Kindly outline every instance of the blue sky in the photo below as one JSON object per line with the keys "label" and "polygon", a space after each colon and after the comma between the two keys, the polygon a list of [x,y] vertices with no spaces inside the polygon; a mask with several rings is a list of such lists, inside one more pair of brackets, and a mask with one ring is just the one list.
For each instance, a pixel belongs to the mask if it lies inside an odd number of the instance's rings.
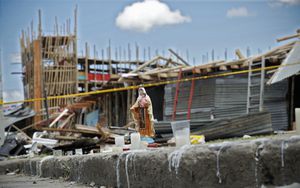
{"label": "blue sky", "polygon": [[161,1],[164,5],[168,6],[171,12],[179,10],[182,17],[189,18],[190,21],[185,21],[175,24],[165,24],[157,25],[145,32],[141,32],[134,29],[124,30],[116,25],[116,19],[119,14],[123,12],[125,7],[137,2],[138,1],[112,0],[79,0],[75,1],[67,0],[0,0],[0,26],[1,30],[0,37],[1,58],[3,73],[3,78],[6,100],[13,100],[22,96],[22,84],[20,75],[12,75],[11,72],[21,71],[21,65],[11,64],[11,55],[20,52],[19,41],[21,30],[29,27],[33,18],[35,28],[37,28],[38,9],[42,9],[42,18],[43,32],[48,33],[53,32],[53,28],[55,17],[57,15],[59,23],[63,23],[68,18],[70,18],[73,26],[73,12],[77,3],[78,7],[78,49],[79,55],[84,48],[84,43],[88,42],[91,46],[95,44],[99,52],[108,45],[108,41],[110,38],[113,48],[126,48],[129,42],[133,47],[136,42],[140,47],[142,52],[144,48],[151,47],[152,55],[157,48],[160,54],[170,48],[180,52],[183,57],[186,57],[186,51],[189,51],[190,63],[194,57],[197,65],[202,63],[202,55],[209,53],[214,49],[215,53],[215,59],[219,58],[223,60],[225,48],[228,50],[228,55],[230,59],[234,58],[234,49],[239,48],[246,54],[246,49],[249,45],[252,54],[257,53],[259,47],[263,51],[271,47],[279,45],[275,40],[279,37],[295,33],[296,29],[300,28],[300,4],[299,0],[286,0],[284,4],[280,2],[283,0],[269,1],[201,1],[177,0]]}

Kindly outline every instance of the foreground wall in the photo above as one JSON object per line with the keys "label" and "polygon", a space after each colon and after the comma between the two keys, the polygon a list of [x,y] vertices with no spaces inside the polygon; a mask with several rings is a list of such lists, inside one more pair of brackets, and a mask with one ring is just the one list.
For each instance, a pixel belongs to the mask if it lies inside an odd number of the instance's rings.
{"label": "foreground wall", "polygon": [[250,141],[236,142],[229,142],[218,144],[209,144],[185,147],[175,150],[170,148],[129,152],[65,157],[55,157],[49,156],[42,159],[32,159],[12,160],[0,162],[0,172],[2,175],[6,171],[12,171],[18,168],[24,173],[28,175],[39,175],[43,177],[47,177],[58,178],[62,177],[67,180],[88,183],[94,182],[98,185],[112,186],[117,187],[235,187],[257,187],[263,185],[287,185],[300,181],[300,136],[291,136],[293,137],[282,139],[263,139]]}

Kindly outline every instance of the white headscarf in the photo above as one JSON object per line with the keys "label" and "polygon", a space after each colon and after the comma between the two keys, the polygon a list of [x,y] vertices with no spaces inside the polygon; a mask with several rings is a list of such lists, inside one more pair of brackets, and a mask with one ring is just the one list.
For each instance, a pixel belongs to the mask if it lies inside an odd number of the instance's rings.
{"label": "white headscarf", "polygon": [[145,103],[149,103],[150,102],[149,99],[150,99],[146,92],[145,88],[141,87],[140,87],[138,91],[139,92],[139,96],[137,100],[137,101],[142,108],[145,104]]}
{"label": "white headscarf", "polygon": [[138,90],[139,95],[137,100],[139,101],[139,100],[143,98],[143,94],[144,94],[146,98],[147,94],[146,91],[144,87],[140,87]]}

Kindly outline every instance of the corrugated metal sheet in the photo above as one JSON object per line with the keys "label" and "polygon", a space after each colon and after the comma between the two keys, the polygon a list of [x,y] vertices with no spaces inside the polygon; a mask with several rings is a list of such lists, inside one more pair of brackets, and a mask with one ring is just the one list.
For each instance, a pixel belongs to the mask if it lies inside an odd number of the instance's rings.
{"label": "corrugated metal sheet", "polygon": [[288,55],[282,63],[283,66],[279,68],[278,69],[273,75],[271,79],[268,82],[268,84],[273,84],[278,82],[293,75],[298,73],[300,70],[300,42],[296,42],[296,43],[293,48],[289,53]]}
{"label": "corrugated metal sheet", "polygon": [[[212,113],[215,118],[226,118],[235,117],[246,113],[247,93],[248,80],[246,76],[233,76],[227,77],[196,81],[191,114],[191,119],[210,119]],[[288,102],[286,98],[288,87],[288,81],[285,80],[275,84],[265,86],[264,105],[265,110],[271,113],[272,123],[274,130],[286,130],[288,126],[288,110],[287,112]],[[176,120],[182,120],[187,118],[187,109],[190,86],[191,82],[183,83],[181,82],[177,108]],[[171,120],[173,109],[173,103],[176,89],[175,85],[169,85],[165,87],[164,121],[167,121]],[[253,91],[259,94],[259,87]],[[258,104],[258,98],[253,102]],[[259,82],[259,78],[258,80],[254,80],[254,82]]]}
{"label": "corrugated metal sheet", "polygon": [[[204,135],[206,140],[210,140],[224,138],[236,137],[240,137],[244,135],[252,135],[267,134],[273,132],[271,121],[271,117],[270,113],[266,112],[255,112],[257,113],[240,115],[235,117],[225,118],[210,120],[191,120],[190,123],[191,134]],[[155,140],[158,142],[163,142],[169,140],[173,135],[172,133],[171,122],[156,122],[155,125],[156,134],[158,135]]]}
{"label": "corrugated metal sheet", "polygon": [[[199,80],[195,81],[195,85],[191,113],[191,119],[206,119],[210,118],[211,111],[213,111],[214,103],[214,80],[210,79],[211,80]],[[185,82],[180,84],[180,90],[179,94],[177,107],[176,120],[182,120],[187,118],[187,114],[188,102],[190,90],[191,82]],[[171,120],[172,115],[173,111],[173,104],[175,96],[176,86],[174,85],[167,85],[165,88],[165,101],[164,120]]]}

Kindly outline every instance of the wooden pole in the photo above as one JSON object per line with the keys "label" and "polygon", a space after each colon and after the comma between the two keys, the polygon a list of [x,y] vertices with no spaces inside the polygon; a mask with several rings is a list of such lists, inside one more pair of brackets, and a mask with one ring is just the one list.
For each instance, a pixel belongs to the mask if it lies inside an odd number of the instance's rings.
{"label": "wooden pole", "polygon": [[119,99],[118,92],[113,93],[115,94],[115,126],[120,126],[119,123],[119,107],[120,103],[119,105]]}
{"label": "wooden pole", "polygon": [[130,122],[131,118],[130,110],[131,106],[131,101],[130,103],[131,99],[131,94],[132,90],[127,90],[127,111],[126,124]]}
{"label": "wooden pole", "polygon": [[89,66],[88,62],[89,54],[88,44],[86,42],[85,45],[85,92],[88,92],[88,80]]}
{"label": "wooden pole", "polygon": [[109,104],[109,111],[108,109],[109,117],[109,127],[113,126],[112,125],[112,93],[107,94],[109,95],[109,102],[108,100]]}
{"label": "wooden pole", "polygon": [[96,76],[96,45],[94,45],[94,90],[96,90],[96,79],[97,81]]}
{"label": "wooden pole", "polygon": [[128,42],[128,59],[130,72],[132,70],[131,65],[131,52],[130,45]]}
{"label": "wooden pole", "polygon": [[175,52],[171,49],[168,49],[171,53],[177,57],[181,62],[188,66],[191,66],[187,63],[189,62],[187,62],[182,58],[178,55],[179,54]]}
{"label": "wooden pole", "polygon": [[137,42],[136,45],[136,69],[139,65],[139,48]]}
{"label": "wooden pole", "polygon": [[41,15],[41,11],[39,8],[38,15],[39,19],[38,24],[38,37],[39,39],[42,35],[42,28]]}
{"label": "wooden pole", "polygon": [[74,56],[73,54],[73,60],[75,68],[75,75],[74,73],[75,77],[74,80],[76,80],[75,87],[75,93],[78,93],[78,72],[77,67],[78,63],[77,52],[77,4],[76,7],[74,11],[74,39],[73,52]]}
{"label": "wooden pole", "polygon": [[102,66],[102,86],[104,82],[104,49],[101,50],[102,60],[101,59]]}
{"label": "wooden pole", "polygon": [[[41,60],[41,45],[39,40],[34,40],[33,45],[33,67],[34,71],[33,78],[33,86],[34,84],[33,97],[36,98],[42,98],[42,79]],[[34,111],[37,113],[39,113],[41,109],[41,101],[34,101]],[[34,123],[40,121],[42,117],[38,116],[34,116]]]}
{"label": "wooden pole", "polygon": [[112,72],[112,67],[111,54],[111,41],[109,40],[108,54],[109,64],[109,73],[111,76]]}

